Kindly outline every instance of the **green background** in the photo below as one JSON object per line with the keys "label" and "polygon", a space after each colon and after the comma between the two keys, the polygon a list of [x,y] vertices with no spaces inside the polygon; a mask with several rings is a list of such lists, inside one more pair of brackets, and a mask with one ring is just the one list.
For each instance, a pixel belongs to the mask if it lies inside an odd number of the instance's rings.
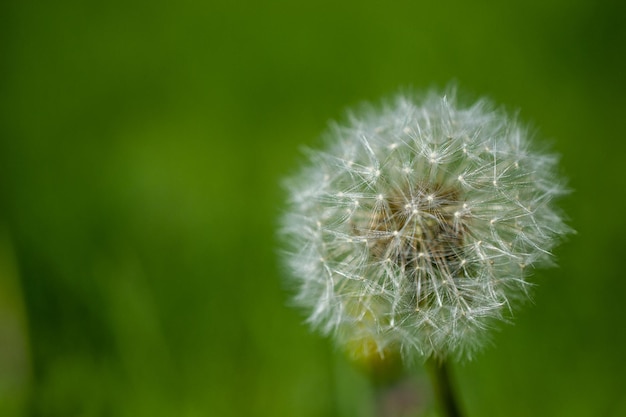
{"label": "green background", "polygon": [[561,203],[578,233],[555,251],[561,268],[537,271],[534,303],[516,313],[515,324],[501,327],[490,346],[472,362],[454,367],[468,416],[626,416],[626,279],[625,142],[626,2],[543,0],[507,2],[321,1],[50,1],[13,0],[0,3],[0,416],[372,416],[372,389],[366,377],[342,358],[329,341],[309,332],[299,313],[289,307],[283,272],[277,259],[276,222],[285,198],[279,181],[297,168],[301,145],[315,145],[331,119],[342,119],[346,108],[393,94],[403,87],[445,86],[451,79],[472,95],[485,95],[521,113],[562,156],[562,167],[574,192]]}

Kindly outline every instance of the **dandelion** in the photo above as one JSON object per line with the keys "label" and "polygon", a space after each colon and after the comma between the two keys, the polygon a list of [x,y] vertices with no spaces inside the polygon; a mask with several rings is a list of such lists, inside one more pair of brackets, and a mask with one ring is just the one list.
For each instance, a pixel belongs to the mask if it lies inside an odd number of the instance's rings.
{"label": "dandelion", "polygon": [[295,302],[306,310],[309,323],[324,334],[332,334],[340,345],[359,352],[399,352],[407,362],[432,358],[470,358],[488,339],[488,330],[498,321],[506,320],[512,307],[529,296],[528,276],[534,267],[550,262],[550,252],[561,237],[569,231],[553,201],[565,193],[564,183],[556,173],[557,157],[532,147],[527,130],[504,112],[482,99],[469,106],[458,105],[453,91],[442,97],[433,91],[419,100],[403,95],[377,109],[372,107],[350,116],[346,125],[333,127],[326,137],[325,150],[309,150],[307,164],[288,182],[289,208],[283,219],[282,231],[291,246],[285,257],[297,290]]}

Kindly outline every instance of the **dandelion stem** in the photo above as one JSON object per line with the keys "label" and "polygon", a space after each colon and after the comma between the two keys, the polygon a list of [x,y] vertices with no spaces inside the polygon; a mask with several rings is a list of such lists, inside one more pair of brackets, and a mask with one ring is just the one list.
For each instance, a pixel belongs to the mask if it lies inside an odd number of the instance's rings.
{"label": "dandelion stem", "polygon": [[449,372],[446,362],[443,360],[439,361],[431,359],[429,361],[434,392],[437,402],[443,417],[463,417],[459,405],[455,397]]}

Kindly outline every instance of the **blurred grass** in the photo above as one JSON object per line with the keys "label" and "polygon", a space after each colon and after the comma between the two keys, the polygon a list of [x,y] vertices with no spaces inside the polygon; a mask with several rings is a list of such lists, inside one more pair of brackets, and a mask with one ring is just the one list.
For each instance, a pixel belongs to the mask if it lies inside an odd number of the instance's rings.
{"label": "blurred grass", "polygon": [[0,238],[0,415],[47,416],[364,416],[372,414],[369,383],[324,340],[307,332],[298,313],[290,308],[276,254],[275,223],[282,204],[281,178],[295,169],[301,144],[313,145],[329,119],[341,118],[346,107],[396,92],[401,87],[423,88],[456,79],[461,88],[516,109],[555,145],[575,193],[562,203],[579,233],[557,251],[560,268],[538,272],[535,303],[517,314],[515,325],[502,328],[491,347],[475,361],[456,368],[469,416],[626,416],[624,304],[626,285],[621,257],[625,247],[623,118],[626,110],[624,4],[616,1],[442,2],[290,2],[282,0],[259,2],[86,2],[65,0],[52,2],[6,1],[0,7]]}

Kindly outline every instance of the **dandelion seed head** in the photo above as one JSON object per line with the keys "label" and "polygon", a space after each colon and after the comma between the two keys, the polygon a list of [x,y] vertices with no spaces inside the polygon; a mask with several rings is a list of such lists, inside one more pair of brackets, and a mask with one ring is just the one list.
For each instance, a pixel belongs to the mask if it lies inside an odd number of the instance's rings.
{"label": "dandelion seed head", "polygon": [[352,115],[346,125],[338,126],[328,133],[324,150],[308,152],[309,160],[288,182],[289,207],[283,218],[282,232],[291,247],[284,256],[297,290],[295,301],[306,310],[310,324],[325,334],[332,334],[340,345],[376,352],[398,351],[409,361],[431,357],[469,358],[488,340],[488,331],[497,321],[504,320],[513,303],[528,296],[528,277],[533,268],[549,261],[551,251],[568,229],[553,201],[566,192],[556,170],[556,156],[534,151],[525,129],[518,122],[482,100],[468,106],[459,106],[453,93],[442,97],[433,91],[419,100],[403,95],[379,109]]}

